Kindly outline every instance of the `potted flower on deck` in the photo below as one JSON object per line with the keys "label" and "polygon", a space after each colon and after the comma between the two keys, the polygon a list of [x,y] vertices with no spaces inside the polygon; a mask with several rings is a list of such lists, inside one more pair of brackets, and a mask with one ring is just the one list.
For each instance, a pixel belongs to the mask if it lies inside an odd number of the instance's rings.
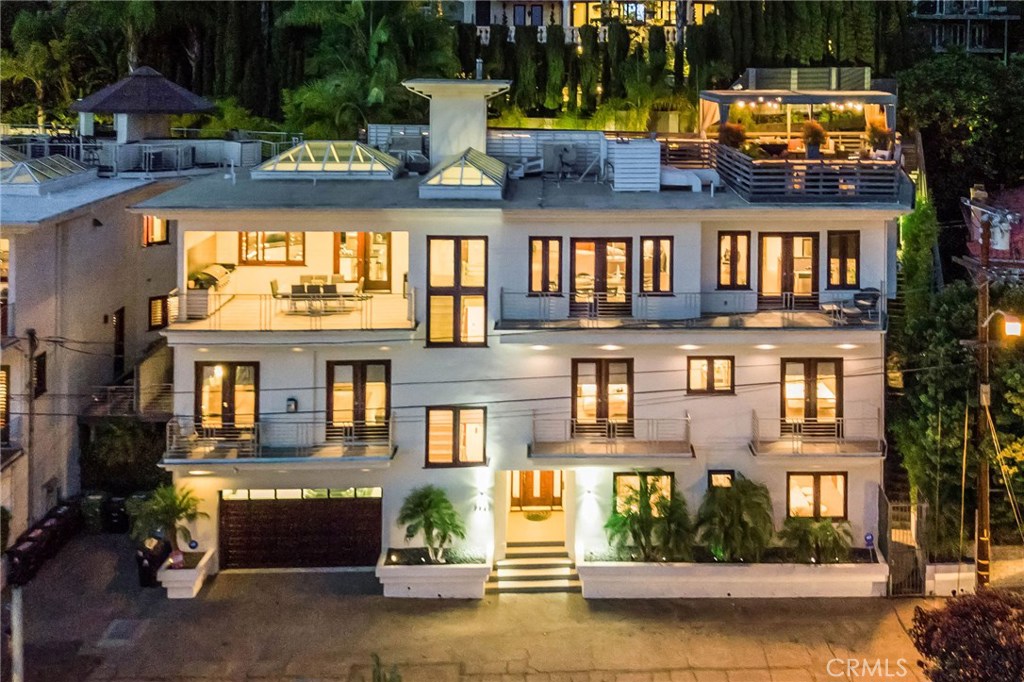
{"label": "potted flower on deck", "polygon": [[205,579],[213,567],[214,550],[210,549],[205,552],[181,552],[178,542],[179,535],[187,544],[192,542],[190,529],[183,522],[192,523],[201,518],[209,518],[208,514],[199,510],[200,499],[188,488],[177,489],[173,484],[158,487],[149,498],[136,507],[132,525],[132,535],[136,540],[143,541],[155,532],[160,532],[171,545],[171,553],[167,563],[158,572],[158,579],[167,589],[169,598],[192,598],[198,593]]}
{"label": "potted flower on deck", "polygon": [[817,122],[813,120],[808,120],[804,122],[802,134],[806,149],[806,155],[808,159],[821,159],[820,147],[826,143],[828,137],[824,128]]}
{"label": "potted flower on deck", "polygon": [[491,567],[483,561],[468,560],[449,551],[452,541],[466,538],[466,528],[461,516],[443,489],[430,485],[413,489],[405,499],[398,515],[397,524],[405,527],[405,539],[407,543],[419,537],[423,537],[424,547],[403,549],[389,548],[378,564],[377,575],[384,587],[384,595],[390,597],[445,598],[482,598]]}

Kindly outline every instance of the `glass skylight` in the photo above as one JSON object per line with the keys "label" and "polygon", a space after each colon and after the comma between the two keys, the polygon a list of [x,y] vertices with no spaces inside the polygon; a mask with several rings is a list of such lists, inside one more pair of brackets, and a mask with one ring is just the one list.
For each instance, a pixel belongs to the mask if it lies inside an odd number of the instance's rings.
{"label": "glass skylight", "polygon": [[12,148],[5,145],[0,145],[0,171],[9,168],[19,162],[27,160],[27,157],[23,154]]}
{"label": "glass skylight", "polygon": [[251,176],[255,179],[308,178],[313,177],[320,179],[393,179],[402,168],[402,161],[386,153],[359,142],[351,141],[306,141],[270,159],[254,169]]}
{"label": "glass skylight", "polygon": [[503,196],[508,170],[506,164],[470,147],[461,154],[448,160],[428,175],[420,184],[420,198],[470,198],[499,199]]}
{"label": "glass skylight", "polygon": [[20,160],[0,170],[0,183],[7,185],[37,185],[74,176],[89,171],[89,168],[74,160],[62,155],[51,156]]}

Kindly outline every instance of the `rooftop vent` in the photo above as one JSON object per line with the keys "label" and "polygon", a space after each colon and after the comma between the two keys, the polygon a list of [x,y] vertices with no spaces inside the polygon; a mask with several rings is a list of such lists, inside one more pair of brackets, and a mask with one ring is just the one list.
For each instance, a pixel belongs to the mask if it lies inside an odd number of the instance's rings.
{"label": "rooftop vent", "polygon": [[402,169],[402,162],[393,156],[359,142],[351,141],[306,141],[270,159],[251,171],[252,179],[293,179],[298,178],[338,180],[351,179],[366,180],[370,179],[385,180],[394,179]]}
{"label": "rooftop vent", "polygon": [[503,198],[508,175],[508,168],[506,164],[473,148],[469,148],[460,154],[445,161],[431,172],[419,185],[419,198],[424,199],[476,199],[499,200]]}

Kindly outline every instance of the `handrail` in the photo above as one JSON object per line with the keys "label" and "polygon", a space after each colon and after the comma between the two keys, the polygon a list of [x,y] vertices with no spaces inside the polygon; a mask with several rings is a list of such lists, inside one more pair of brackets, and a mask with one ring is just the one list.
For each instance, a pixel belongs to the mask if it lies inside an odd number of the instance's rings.
{"label": "handrail", "polygon": [[690,414],[684,411],[684,418],[652,418],[621,420],[612,419],[548,418],[533,418],[533,428],[532,451],[535,456],[556,455],[639,455],[664,454],[668,451],[688,451],[690,443]]}
{"label": "handrail", "polygon": [[[829,446],[832,454],[842,454],[859,452],[866,448],[856,449],[861,445],[869,447],[872,453],[885,452],[884,426],[879,408],[875,417],[837,417],[833,419],[804,418],[798,419],[759,417],[756,411],[752,412],[751,450],[756,454],[827,454],[820,449]],[[812,451],[807,452],[807,445],[813,445]]]}

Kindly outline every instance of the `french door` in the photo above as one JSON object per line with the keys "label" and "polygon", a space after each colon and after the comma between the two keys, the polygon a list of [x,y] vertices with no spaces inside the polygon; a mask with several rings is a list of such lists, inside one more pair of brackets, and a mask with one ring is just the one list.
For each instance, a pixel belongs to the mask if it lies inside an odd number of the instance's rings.
{"label": "french door", "polygon": [[363,362],[329,362],[327,366],[328,375],[327,380],[328,391],[327,400],[327,441],[346,441],[358,443],[387,443],[389,433],[390,387],[390,361],[367,361]]}
{"label": "french door", "polygon": [[574,436],[633,437],[633,359],[573,359],[572,373],[573,389],[572,418]]}
{"label": "french door", "polygon": [[782,433],[797,433],[812,436],[840,436],[842,429],[842,359],[782,359]]}
{"label": "french door", "polygon": [[196,388],[195,401],[196,419],[199,425],[206,429],[211,429],[214,435],[230,438],[253,428],[258,414],[258,363],[200,362],[196,366]]}
{"label": "french door", "polygon": [[357,283],[361,277],[366,291],[391,291],[391,234],[379,232],[335,232],[334,237],[334,273],[341,276],[344,282]]}
{"label": "french door", "polygon": [[818,304],[818,234],[789,233],[785,234],[760,234],[759,306],[765,308],[816,308]]}
{"label": "french door", "polygon": [[562,509],[563,477],[561,471],[540,471],[525,470],[511,472],[511,508],[516,509]]}
{"label": "french door", "polygon": [[628,317],[632,314],[631,289],[632,278],[631,239],[572,239],[571,278],[573,289],[570,301],[570,315],[578,317]]}

